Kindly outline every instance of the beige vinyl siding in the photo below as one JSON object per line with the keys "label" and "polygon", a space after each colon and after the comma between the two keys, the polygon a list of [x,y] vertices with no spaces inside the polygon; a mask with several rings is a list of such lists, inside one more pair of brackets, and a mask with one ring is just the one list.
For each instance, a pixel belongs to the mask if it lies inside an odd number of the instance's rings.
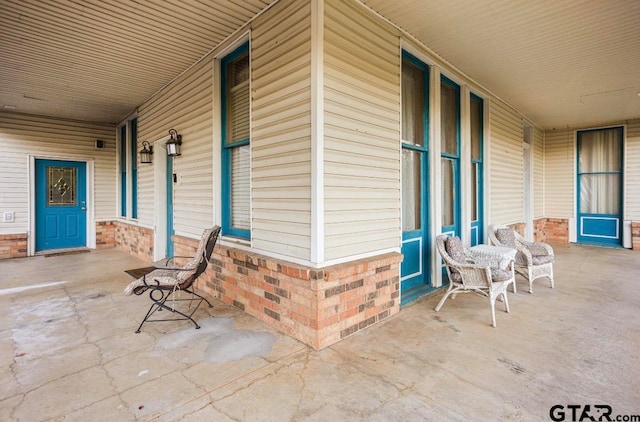
{"label": "beige vinyl siding", "polygon": [[325,62],[324,71],[325,123],[324,127],[325,205],[325,259],[330,260],[392,248],[400,248],[400,83],[400,56],[399,37],[393,28],[380,19],[376,19],[355,2],[328,0],[325,4]]}
{"label": "beige vinyl siding", "polygon": [[279,3],[252,24],[251,44],[252,135],[251,140],[252,244],[256,249],[303,260],[310,260],[311,234],[311,15],[310,2],[301,0],[287,0]]}
{"label": "beige vinyl siding", "polygon": [[534,127],[533,152],[533,181],[532,185],[533,191],[533,219],[544,218],[544,132],[541,128]]}
{"label": "beige vinyl siding", "polygon": [[[182,137],[182,155],[174,158],[173,169],[178,177],[178,183],[174,183],[174,226],[176,233],[199,238],[204,228],[213,224],[213,180],[219,180],[219,174],[213,174],[212,116],[212,67],[210,61],[203,60],[192,68],[180,78],[140,107],[138,115],[138,150],[144,140],[152,144],[159,139],[168,139],[168,130],[174,128]],[[156,207],[165,206],[156,202],[154,194],[154,165],[138,164],[139,187],[138,216],[141,225],[154,226],[154,211]],[[152,161],[166,160],[166,151],[162,149],[155,149]]]}
{"label": "beige vinyl siding", "polygon": [[[0,181],[0,212],[15,212],[15,221],[11,223],[4,223],[0,219],[0,234],[24,233],[29,230],[29,155],[39,158],[72,159],[94,161],[94,215],[96,220],[112,220],[116,212],[116,131],[115,126],[63,120],[0,112],[0,157],[2,157],[2,169]],[[105,140],[105,146],[102,150],[94,148],[96,139]]]}
{"label": "beige vinyl siding", "polygon": [[489,203],[491,219],[489,223],[504,224],[510,224],[524,221],[523,203],[524,199],[523,144],[523,129],[521,116],[499,100],[492,100],[490,110],[490,154],[489,159],[490,173],[489,177],[491,186]]}
{"label": "beige vinyl siding", "polygon": [[545,217],[552,218],[573,218],[574,214],[575,194],[575,180],[576,174],[575,163],[576,159],[574,141],[574,131],[567,129],[562,130],[551,130],[545,132],[545,172],[544,176],[545,182],[544,190],[545,194]]}
{"label": "beige vinyl siding", "polygon": [[638,222],[640,221],[640,120],[628,121],[626,128],[625,160],[624,175],[624,185],[626,194],[625,201],[625,205],[623,219]]}

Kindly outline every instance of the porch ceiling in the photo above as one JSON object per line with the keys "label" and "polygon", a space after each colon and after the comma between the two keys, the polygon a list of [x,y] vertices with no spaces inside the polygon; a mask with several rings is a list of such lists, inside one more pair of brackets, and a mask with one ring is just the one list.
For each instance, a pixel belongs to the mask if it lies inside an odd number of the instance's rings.
{"label": "porch ceiling", "polygon": [[640,117],[640,2],[636,0],[547,0],[525,1],[501,0],[404,0],[362,0],[370,7],[409,32],[440,56],[517,109],[544,129],[593,124]]}
{"label": "porch ceiling", "polygon": [[275,0],[208,0],[204,1],[156,0],[142,1],[120,0],[0,0],[0,110],[11,110],[14,105],[16,112],[102,122],[118,122],[166,84],[170,82],[267,6]]}
{"label": "porch ceiling", "polygon": [[[640,3],[636,0],[543,0],[532,2],[505,0],[361,0],[365,4],[405,30],[440,56],[544,128],[593,125],[604,122],[640,117],[640,32],[636,23],[640,21]],[[0,0],[0,110],[102,122],[117,122],[275,0],[144,1]]]}

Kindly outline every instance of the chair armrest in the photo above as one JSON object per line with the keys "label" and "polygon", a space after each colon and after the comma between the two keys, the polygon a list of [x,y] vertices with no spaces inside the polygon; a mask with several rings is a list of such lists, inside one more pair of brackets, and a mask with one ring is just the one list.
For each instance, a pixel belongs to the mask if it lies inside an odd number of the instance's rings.
{"label": "chair armrest", "polygon": [[180,265],[176,264],[175,259],[192,259],[193,257],[174,256],[174,257],[163,258],[163,259],[153,262],[152,264],[156,269],[169,270],[190,270],[184,268],[184,265]]}
{"label": "chair armrest", "polygon": [[553,249],[550,245],[543,242],[533,242],[522,239],[518,239],[521,246],[529,251],[530,255],[547,255],[554,256]]}

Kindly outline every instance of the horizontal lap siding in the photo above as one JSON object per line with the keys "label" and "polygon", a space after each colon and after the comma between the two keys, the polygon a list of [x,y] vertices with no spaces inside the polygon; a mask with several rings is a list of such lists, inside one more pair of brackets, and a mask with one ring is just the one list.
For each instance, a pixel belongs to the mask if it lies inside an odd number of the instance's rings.
{"label": "horizontal lap siding", "polygon": [[[90,160],[94,161],[94,193],[95,219],[100,220],[109,220],[114,218],[116,210],[116,130],[114,126],[62,120],[8,113],[0,113],[0,158],[2,162],[2,176],[0,180],[0,212],[13,211],[15,215],[15,223],[3,223],[0,219],[0,234],[23,233],[28,230],[29,204],[29,155],[46,158]],[[98,139],[105,141],[103,149],[95,149],[95,142]]]}
{"label": "horizontal lap siding", "polygon": [[574,142],[574,130],[563,129],[565,130],[546,131],[545,136],[545,217],[552,218],[572,218],[574,213],[575,195],[575,162],[576,160]]}
{"label": "horizontal lap siding", "polygon": [[533,218],[538,219],[544,217],[544,133],[542,129],[534,128],[533,162]]}
{"label": "horizontal lap siding", "polygon": [[[174,219],[176,232],[183,235],[197,237],[201,235],[203,228],[211,226],[213,219],[213,180],[218,181],[220,176],[213,173],[212,114],[212,66],[210,60],[203,60],[167,88],[140,107],[138,122],[138,150],[141,149],[141,143],[146,140],[152,144],[159,139],[168,139],[168,130],[174,128],[182,137],[182,155],[174,158],[173,170],[178,176],[178,183],[174,184]],[[139,221],[146,226],[154,226],[154,208],[165,204],[157,204],[154,195],[154,165],[138,164]],[[163,149],[154,150],[153,160],[166,160],[166,151]]]}
{"label": "horizontal lap siding", "polygon": [[382,21],[375,19],[356,3],[333,0],[325,2],[325,61],[324,72],[325,88],[324,141],[325,233],[325,259],[331,260],[400,246],[400,133],[399,38],[392,28]]}
{"label": "horizontal lap siding", "polygon": [[490,176],[491,193],[489,205],[491,209],[492,223],[503,224],[515,223],[524,221],[524,213],[523,209],[524,195],[523,149],[522,140],[523,133],[521,116],[499,100],[491,101],[490,118]]}
{"label": "horizontal lap siding", "polygon": [[627,127],[625,151],[625,160],[626,164],[624,169],[625,191],[626,191],[624,217],[625,220],[640,221],[640,119],[628,122]]}
{"label": "horizontal lap siding", "polygon": [[251,177],[252,201],[252,244],[254,248],[304,260],[310,260],[311,232],[311,13],[309,1],[282,1],[255,21],[252,27],[251,54],[252,124],[251,147],[252,160]]}

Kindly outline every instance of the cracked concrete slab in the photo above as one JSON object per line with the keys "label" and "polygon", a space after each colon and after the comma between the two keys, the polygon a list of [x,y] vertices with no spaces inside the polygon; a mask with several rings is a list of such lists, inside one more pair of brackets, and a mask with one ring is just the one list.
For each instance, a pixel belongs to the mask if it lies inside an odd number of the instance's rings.
{"label": "cracked concrete slab", "polygon": [[123,270],[144,266],[143,262],[117,250],[101,250],[74,256],[38,257],[0,261],[0,322],[0,421],[158,420],[163,421],[289,421],[365,420],[370,421],[476,420],[513,421],[548,420],[550,407],[556,404],[609,404],[615,414],[640,414],[640,322],[636,316],[640,305],[640,254],[624,250],[556,244],[556,288],[551,290],[545,280],[534,283],[534,294],[527,293],[527,281],[517,276],[518,293],[508,295],[512,313],[506,314],[498,307],[498,328],[491,328],[489,306],[483,298],[464,294],[446,302],[440,313],[432,310],[443,293],[437,292],[403,308],[398,315],[321,351],[315,351],[237,309],[213,300],[214,308],[200,308],[195,316],[203,327],[196,331],[189,322],[147,323],[140,334],[133,333],[149,305],[147,296],[124,296],[121,291],[131,279]]}

